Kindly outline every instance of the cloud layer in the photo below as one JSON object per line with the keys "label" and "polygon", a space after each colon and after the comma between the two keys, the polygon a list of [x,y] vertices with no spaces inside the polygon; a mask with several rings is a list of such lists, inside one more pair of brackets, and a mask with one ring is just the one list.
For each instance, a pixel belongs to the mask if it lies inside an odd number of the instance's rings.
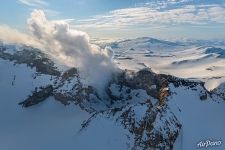
{"label": "cloud layer", "polygon": [[[104,15],[95,16],[89,19],[81,20],[79,22],[79,27],[88,28],[94,27],[99,28],[125,28],[131,26],[140,25],[144,25],[148,26],[154,24],[166,24],[170,25],[175,24],[197,24],[220,23],[225,23],[225,9],[224,5],[213,4],[205,5],[207,4],[190,5],[186,5],[175,7],[179,4],[173,6],[168,7],[168,2],[166,2],[160,5],[157,3],[156,7],[151,3],[141,6],[131,8],[119,9],[111,11],[108,14]],[[181,3],[185,1],[171,1],[169,4]]]}
{"label": "cloud layer", "polygon": [[47,16],[56,16],[60,14],[61,13],[55,10],[49,8],[51,7],[50,3],[46,0],[16,0],[21,4],[27,6],[27,8],[31,10],[36,9],[40,9],[45,10],[43,11],[49,15]]}
{"label": "cloud layer", "polygon": [[25,5],[32,7],[38,7],[47,6],[48,4],[46,1],[42,0],[18,0],[19,2]]}

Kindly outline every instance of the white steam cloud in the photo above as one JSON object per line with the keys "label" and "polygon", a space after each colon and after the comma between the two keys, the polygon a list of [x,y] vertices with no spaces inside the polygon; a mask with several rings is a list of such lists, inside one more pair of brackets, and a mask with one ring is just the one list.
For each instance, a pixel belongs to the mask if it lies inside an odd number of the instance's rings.
{"label": "white steam cloud", "polygon": [[90,44],[89,40],[89,36],[84,32],[72,29],[69,28],[69,24],[65,21],[51,21],[47,20],[43,11],[41,10],[35,10],[31,13],[31,17],[28,20],[29,29],[37,40],[43,45],[46,52],[56,59],[66,64],[67,66],[80,68],[79,69],[82,75],[88,82],[90,84],[96,87],[101,90],[105,85],[116,68],[112,60],[113,52],[109,49],[111,48],[101,49],[97,45]]}
{"label": "white steam cloud", "polygon": [[0,25],[0,41],[3,41],[9,43],[23,44],[28,45],[35,47],[42,48],[42,47],[39,42],[34,39],[33,37],[19,31],[8,26],[4,25]]}

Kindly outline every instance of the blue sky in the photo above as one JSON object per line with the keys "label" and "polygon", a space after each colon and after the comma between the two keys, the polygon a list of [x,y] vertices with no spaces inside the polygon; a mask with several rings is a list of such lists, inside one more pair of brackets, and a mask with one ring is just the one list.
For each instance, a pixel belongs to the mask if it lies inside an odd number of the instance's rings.
{"label": "blue sky", "polygon": [[31,12],[35,9],[43,9],[48,19],[53,20],[57,20],[70,19],[70,27],[87,32],[91,37],[98,38],[116,39],[142,37],[143,36],[147,36],[164,39],[179,39],[183,38],[200,39],[225,39],[225,0],[62,0],[64,1],[56,0],[6,0],[0,6],[0,26],[3,25],[24,32],[28,32],[26,24]]}

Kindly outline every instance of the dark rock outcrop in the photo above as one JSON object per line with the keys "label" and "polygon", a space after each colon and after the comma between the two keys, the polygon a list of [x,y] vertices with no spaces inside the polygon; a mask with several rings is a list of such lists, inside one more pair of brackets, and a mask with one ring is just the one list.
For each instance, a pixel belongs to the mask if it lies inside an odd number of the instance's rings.
{"label": "dark rock outcrop", "polygon": [[49,57],[38,49],[27,46],[24,45],[22,50],[16,51],[16,49],[14,54],[11,54],[4,51],[6,51],[6,47],[4,47],[4,46],[0,48],[0,58],[14,62],[14,64],[25,64],[30,67],[32,68],[36,68],[36,71],[39,73],[55,76],[58,76],[62,73],[56,69],[58,68],[54,66],[54,62],[48,58]]}
{"label": "dark rock outcrop", "polygon": [[52,85],[47,85],[49,86],[43,87],[39,90],[41,91],[34,91],[32,95],[27,98],[27,99],[22,102],[19,103],[19,105],[22,105],[24,107],[29,107],[37,104],[43,101],[47,98],[52,95],[53,89]]}
{"label": "dark rock outcrop", "polygon": [[116,108],[103,111],[93,114],[87,121],[83,123],[81,131],[88,127],[92,121],[97,120],[100,118],[108,118],[116,121],[117,124],[121,124],[124,128],[128,130],[132,136],[128,138],[132,138],[133,143],[130,143],[132,149],[148,149],[171,150],[173,149],[173,145],[181,129],[181,125],[177,119],[167,106],[165,105],[159,110],[158,108],[152,105],[151,100],[146,100],[145,102],[139,103],[132,105],[125,106],[121,108]]}

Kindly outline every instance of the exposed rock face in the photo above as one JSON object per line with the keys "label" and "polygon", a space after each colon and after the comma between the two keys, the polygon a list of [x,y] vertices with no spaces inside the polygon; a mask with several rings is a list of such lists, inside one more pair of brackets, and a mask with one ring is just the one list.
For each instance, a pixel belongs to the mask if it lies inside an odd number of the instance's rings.
{"label": "exposed rock face", "polygon": [[220,97],[225,100],[225,83],[222,84],[218,87],[212,91],[210,92],[213,93],[214,93]]}
{"label": "exposed rock face", "polygon": [[78,75],[78,70],[76,68],[72,68],[66,71],[62,74],[61,81],[65,81],[70,79],[74,77],[77,77]]}
{"label": "exposed rock face", "polygon": [[49,86],[43,87],[40,88],[40,91],[34,91],[32,95],[28,97],[25,101],[19,103],[19,105],[22,105],[24,107],[29,107],[37,104],[43,101],[47,98],[52,95],[53,89],[53,88],[50,84]]}
{"label": "exposed rock face", "polygon": [[33,68],[35,67],[37,72],[39,73],[51,75],[55,76],[59,76],[60,74],[60,70],[59,72],[55,66],[53,61],[49,59],[47,55],[43,53],[39,50],[38,49],[27,46],[24,45],[22,49],[20,50],[15,50],[15,52],[13,53],[7,53],[7,47],[0,47],[0,58],[14,62],[14,64],[25,64],[30,67]]}
{"label": "exposed rock face", "polygon": [[200,99],[202,100],[206,100],[208,96],[207,97],[207,92],[205,91],[201,91],[200,94]]}
{"label": "exposed rock face", "polygon": [[132,105],[125,106],[121,108],[116,108],[105,111],[102,111],[95,114],[83,124],[83,129],[88,127],[92,121],[97,120],[100,118],[106,118],[111,120],[115,120],[116,123],[121,125],[130,132],[131,136],[127,138],[134,142],[130,142],[130,149],[150,149],[171,150],[173,149],[173,145],[181,129],[181,125],[177,119],[167,106],[165,104],[160,110],[152,104],[150,99],[146,101]]}
{"label": "exposed rock face", "polygon": [[[164,98],[169,95],[167,94],[162,94],[162,92],[166,92],[165,88],[169,87],[168,86],[168,82],[166,78],[162,76],[158,75],[154,73],[149,69],[143,69],[145,70],[140,70],[140,71],[136,73],[127,71],[122,73],[115,78],[112,82],[113,83],[119,85],[121,89],[125,86],[130,88],[131,89],[142,89],[146,91],[148,95],[149,95],[157,99],[159,99],[161,105],[162,103],[163,105]],[[114,99],[116,99],[115,96]],[[110,93],[109,95],[111,95]]]}
{"label": "exposed rock face", "polygon": [[54,88],[53,95],[55,98],[57,100],[61,102],[66,105],[73,103],[80,106],[83,109],[89,112],[92,112],[96,110],[93,106],[92,107],[93,103],[98,103],[100,102],[96,102],[100,100],[96,91],[93,87],[86,85],[83,84],[79,76],[78,70],[75,68],[71,68],[62,74],[55,83]]}
{"label": "exposed rock face", "polygon": [[[170,75],[158,74],[155,73],[150,70],[152,69],[147,68],[137,72],[127,71],[125,71],[118,75],[113,78],[108,87],[112,87],[111,86],[116,84],[119,89],[117,93],[122,91],[122,90],[126,89],[126,93],[130,93],[131,90],[135,90],[140,89],[144,90],[150,96],[158,100],[160,106],[164,106],[166,98],[170,95],[169,87],[169,83],[174,84],[175,87],[184,86],[191,89],[195,90],[195,87],[199,85],[203,87],[204,87],[204,83],[205,82],[197,81],[192,81],[180,78],[175,77]],[[120,100],[123,95],[118,95],[112,94],[113,92],[109,89],[108,88],[107,92],[112,101],[112,103],[116,101]],[[206,90],[202,92],[206,94],[203,94],[199,96],[205,99],[207,98],[208,91],[204,88]]]}
{"label": "exposed rock face", "polygon": [[31,96],[28,96],[28,98],[19,104],[25,106],[23,107],[28,107],[39,103],[43,101],[50,96],[56,97],[54,98],[59,101],[63,104],[65,105],[69,105],[71,103],[78,105],[83,109],[90,113],[98,110],[99,109],[95,108],[95,104],[100,106],[101,110],[102,109],[107,107],[98,101],[102,101],[101,100],[98,96],[96,90],[92,87],[81,83],[80,78],[78,72],[76,68],[71,68],[63,73],[62,75],[54,79],[54,84],[50,85],[46,87],[37,87],[35,91],[33,92]]}

